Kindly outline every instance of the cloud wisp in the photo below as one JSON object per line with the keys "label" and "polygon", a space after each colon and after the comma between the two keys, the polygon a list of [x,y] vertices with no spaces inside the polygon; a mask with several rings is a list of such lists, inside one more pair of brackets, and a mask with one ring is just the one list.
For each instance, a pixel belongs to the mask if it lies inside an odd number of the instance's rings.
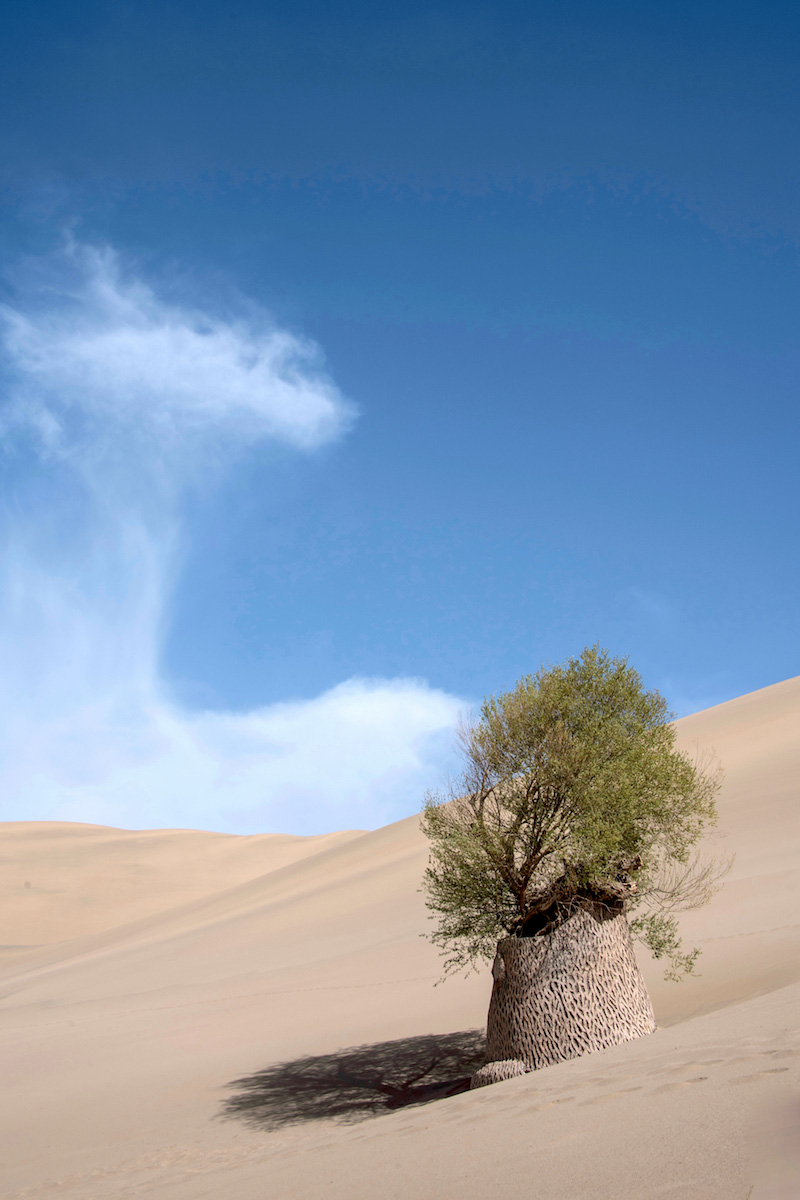
{"label": "cloud wisp", "polygon": [[347,680],[318,698],[266,706],[249,712],[191,711],[175,702],[159,668],[160,648],[171,619],[171,587],[186,534],[180,520],[183,490],[225,469],[238,453],[263,441],[312,452],[346,434],[356,412],[321,369],[319,349],[251,309],[247,320],[228,321],[165,301],[143,281],[126,273],[112,250],[72,245],[61,255],[18,274],[15,301],[1,310],[5,400],[2,417],[7,487],[2,513],[3,554],[0,647],[4,667],[0,684],[0,819],[79,820],[134,827],[183,826],[300,832],[380,824],[414,810],[425,787],[436,782],[446,757],[460,701],[417,680]]}
{"label": "cloud wisp", "polygon": [[249,320],[226,321],[189,308],[168,304],[140,279],[125,277],[113,250],[69,244],[57,264],[59,269],[28,271],[25,281],[27,310],[5,305],[3,313],[5,351],[24,382],[20,414],[38,423],[46,439],[67,448],[72,438],[86,437],[87,423],[97,437],[100,427],[122,429],[159,447],[162,454],[212,439],[237,442],[268,438],[308,451],[345,433],[356,412],[318,368],[318,347],[278,327],[261,312]]}

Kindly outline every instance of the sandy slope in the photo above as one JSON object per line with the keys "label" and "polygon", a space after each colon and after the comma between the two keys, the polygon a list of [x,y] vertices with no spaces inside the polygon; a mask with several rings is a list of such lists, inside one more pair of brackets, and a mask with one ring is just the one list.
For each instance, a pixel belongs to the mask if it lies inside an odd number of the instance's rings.
{"label": "sandy slope", "polygon": [[[233,1082],[282,1060],[358,1044],[473,1028],[484,1023],[489,987],[485,974],[436,987],[438,958],[419,936],[427,923],[418,886],[426,851],[414,817],[373,833],[325,839],[231,839],[182,831],[142,834],[73,826],[0,827],[0,853],[39,888],[38,910],[18,908],[4,931],[4,941],[38,947],[12,950],[0,978],[0,1033],[4,1086],[0,1093],[0,1127],[6,1136],[0,1179],[8,1197],[203,1196],[482,1197],[508,1187],[536,1197],[732,1197],[800,1196],[800,1184],[775,1182],[779,1142],[791,1140],[800,1094],[796,1029],[800,989],[800,680],[796,678],[681,721],[680,739],[714,747],[727,768],[719,828],[710,849],[737,858],[724,887],[709,907],[684,917],[684,930],[703,947],[702,976],[680,985],[663,983],[657,964],[643,963],[662,1030],[647,1039],[479,1092],[395,1112],[356,1126],[302,1125],[270,1131],[221,1116],[225,1100],[242,1092]],[[85,935],[43,945],[63,930]]]}
{"label": "sandy slope", "polygon": [[0,946],[32,945],[72,939],[105,930],[215,893],[358,835],[348,831],[314,838],[270,834],[240,837],[201,831],[173,830],[130,831],[75,823],[16,822],[0,824]]}

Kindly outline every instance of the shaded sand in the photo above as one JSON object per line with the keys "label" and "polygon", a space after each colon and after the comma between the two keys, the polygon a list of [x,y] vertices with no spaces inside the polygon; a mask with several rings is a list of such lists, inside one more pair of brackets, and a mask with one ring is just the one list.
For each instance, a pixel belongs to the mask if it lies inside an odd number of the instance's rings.
{"label": "shaded sand", "polygon": [[[0,973],[0,1128],[4,1132],[0,1194],[9,1197],[312,1197],[483,1197],[503,1189],[538,1197],[640,1198],[659,1197],[796,1197],[800,1192],[790,1150],[798,1140],[800,960],[800,678],[761,691],[678,722],[682,743],[715,747],[726,768],[719,829],[708,842],[712,853],[737,856],[723,889],[705,909],[684,916],[683,929],[703,950],[700,977],[677,985],[664,983],[658,966],[641,957],[661,1029],[651,1037],[483,1090],[396,1111],[350,1126],[321,1121],[285,1125],[257,1089],[274,1063],[370,1043],[396,1043],[401,1059],[421,1036],[451,1034],[484,1025],[490,987],[488,972],[435,987],[439,958],[419,935],[427,927],[419,883],[427,852],[414,817],[375,832],[324,839],[227,838],[186,832],[131,834],[82,826],[0,826],[0,856],[20,864],[40,890],[36,910],[17,894],[3,936],[14,945]],[[137,863],[149,880],[149,899],[136,887]],[[50,942],[60,929],[85,936]],[[114,885],[114,856],[127,865]]]}

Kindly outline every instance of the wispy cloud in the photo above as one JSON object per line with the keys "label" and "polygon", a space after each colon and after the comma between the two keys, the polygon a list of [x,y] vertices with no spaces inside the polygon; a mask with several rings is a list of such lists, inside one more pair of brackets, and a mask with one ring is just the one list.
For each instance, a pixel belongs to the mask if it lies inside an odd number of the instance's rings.
{"label": "wispy cloud", "polygon": [[84,451],[94,447],[86,440],[86,420],[95,436],[103,424],[150,439],[164,455],[211,438],[249,441],[267,437],[308,451],[346,432],[356,412],[319,368],[319,348],[278,327],[262,312],[251,313],[250,320],[228,321],[164,302],[142,280],[124,275],[114,250],[70,244],[48,270],[29,270],[24,279],[26,309],[4,306],[5,348],[22,382],[18,413],[37,423],[51,442],[67,450],[82,438]]}
{"label": "wispy cloud", "polygon": [[416,680],[349,680],[315,699],[268,706],[246,713],[188,711],[175,703],[159,668],[159,650],[170,619],[170,585],[184,540],[180,508],[182,490],[214,466],[220,470],[242,448],[270,440],[307,453],[345,434],[356,412],[324,372],[318,347],[287,332],[251,306],[247,319],[232,321],[166,302],[142,280],[125,272],[112,250],[70,245],[62,255],[18,273],[16,301],[2,310],[6,398],[3,416],[6,449],[17,483],[3,510],[4,560],[0,606],[1,814],[3,818],[87,820],[134,826],[173,825],[301,831],[380,823],[414,810],[423,789],[439,776],[459,706],[457,699]]}

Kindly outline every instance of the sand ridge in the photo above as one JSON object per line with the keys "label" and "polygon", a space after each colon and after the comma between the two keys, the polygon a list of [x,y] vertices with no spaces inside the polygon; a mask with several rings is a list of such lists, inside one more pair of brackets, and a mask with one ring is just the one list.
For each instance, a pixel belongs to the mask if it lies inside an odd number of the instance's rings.
{"label": "sand ridge", "polygon": [[312,837],[266,834],[245,837],[190,830],[126,830],[68,822],[0,822],[0,856],[4,867],[0,879],[0,946],[48,944],[87,936],[211,895],[355,837],[358,830]]}

